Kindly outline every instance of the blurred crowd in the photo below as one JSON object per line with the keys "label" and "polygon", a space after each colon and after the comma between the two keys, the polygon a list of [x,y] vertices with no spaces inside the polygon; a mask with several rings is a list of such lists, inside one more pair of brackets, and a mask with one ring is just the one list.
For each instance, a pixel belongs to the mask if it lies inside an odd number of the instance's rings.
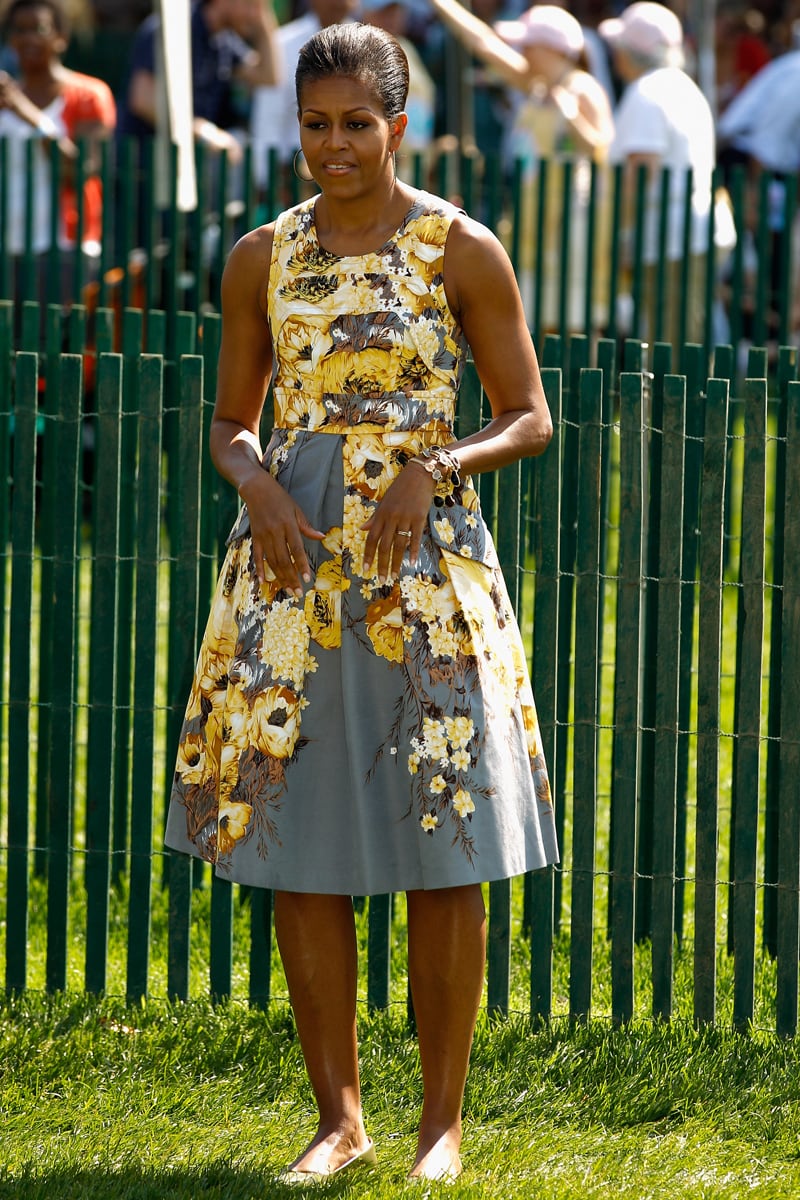
{"label": "blurred crowd", "polygon": [[[414,182],[430,183],[434,175],[419,177],[419,158],[432,162],[445,150],[499,159],[507,173],[521,168],[523,187],[534,188],[541,161],[571,164],[568,174],[553,172],[548,192],[545,262],[532,262],[533,230],[522,229],[520,274],[530,276],[543,265],[545,326],[556,325],[556,295],[547,291],[559,273],[559,227],[568,206],[577,297],[585,270],[586,211],[599,197],[591,182],[597,170],[620,164],[624,167],[621,254],[630,256],[634,209],[644,210],[646,223],[640,251],[647,276],[665,254],[675,277],[667,279],[670,330],[681,319],[689,336],[701,320],[706,294],[698,269],[696,286],[682,292],[677,280],[687,253],[699,259],[707,253],[709,222],[721,255],[749,231],[733,228],[726,196],[712,188],[712,172],[743,166],[753,196],[768,173],[770,251],[778,287],[789,188],[800,165],[800,0],[720,0],[711,23],[698,24],[708,9],[684,0],[672,7],[642,0],[626,6],[603,0],[529,6],[519,0],[274,0],[193,0],[191,7],[193,135],[211,158],[225,154],[235,179],[249,145],[255,186],[264,194],[272,163],[299,165],[293,73],[299,47],[322,25],[354,19],[381,25],[402,42],[410,63],[409,125],[399,170]],[[61,246],[73,247],[79,210],[85,252],[97,253],[103,203],[96,172],[101,141],[147,143],[159,125],[164,69],[157,16],[143,0],[8,0],[0,6],[0,140],[4,142],[6,251],[17,256],[32,234],[21,182],[27,171],[46,178],[56,145],[63,173],[59,214],[50,214],[43,185],[32,220],[34,251],[46,249],[56,223]],[[73,171],[81,144],[83,193],[77,197]],[[603,270],[596,279],[598,327],[602,327]],[[577,329],[583,316],[577,311],[567,308],[567,322]],[[662,168],[670,168],[665,194]],[[644,296],[655,291],[646,277]]]}

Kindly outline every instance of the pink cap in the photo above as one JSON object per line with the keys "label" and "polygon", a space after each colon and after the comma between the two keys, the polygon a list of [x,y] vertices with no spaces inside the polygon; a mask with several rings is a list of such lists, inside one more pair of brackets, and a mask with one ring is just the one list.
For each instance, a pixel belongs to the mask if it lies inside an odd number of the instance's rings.
{"label": "pink cap", "polygon": [[572,59],[577,59],[584,46],[583,32],[577,19],[564,9],[554,5],[535,5],[522,14],[517,20],[497,22],[492,28],[508,44],[519,50],[536,45],[552,49]]}
{"label": "pink cap", "polygon": [[665,6],[650,0],[638,0],[623,11],[619,17],[606,19],[599,24],[598,31],[601,37],[612,44],[647,57],[659,54],[664,51],[680,50],[683,44],[683,30],[678,16]]}

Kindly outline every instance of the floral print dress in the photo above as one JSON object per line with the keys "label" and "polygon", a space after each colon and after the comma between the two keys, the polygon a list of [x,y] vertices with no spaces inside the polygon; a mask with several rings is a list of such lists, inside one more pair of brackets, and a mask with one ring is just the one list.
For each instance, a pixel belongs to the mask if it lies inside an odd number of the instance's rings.
{"label": "floral print dress", "polygon": [[316,239],[313,197],[278,217],[267,295],[275,359],[273,390],[275,424],[263,463],[326,538],[305,544],[314,575],[302,599],[256,577],[246,507],[233,527],[202,644],[179,744],[165,843],[214,863],[218,874],[240,883],[284,890],[361,895],[461,885],[509,877],[557,861],[553,808],[523,645],[476,493],[467,477],[446,504],[433,503],[416,566],[406,556],[398,579],[384,584],[363,566],[364,522],[407,460],[426,446],[451,442],[456,399],[467,347],[445,297],[442,268],[446,238],[457,209],[427,193],[418,193],[400,228],[378,252],[345,258],[328,253]]}

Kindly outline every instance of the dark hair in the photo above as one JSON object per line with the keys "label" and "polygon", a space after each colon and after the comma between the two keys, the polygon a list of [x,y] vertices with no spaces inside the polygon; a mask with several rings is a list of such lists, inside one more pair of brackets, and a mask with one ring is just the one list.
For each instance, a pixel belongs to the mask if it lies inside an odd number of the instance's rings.
{"label": "dark hair", "polygon": [[69,39],[70,29],[68,18],[63,3],[59,0],[12,0],[3,13],[2,20],[3,37],[7,37],[12,19],[17,12],[33,8],[46,8],[51,14],[55,31],[64,38]]}
{"label": "dark hair", "polygon": [[386,119],[391,122],[405,109],[409,83],[408,61],[402,48],[392,36],[380,28],[356,22],[345,22],[324,27],[301,48],[295,75],[295,85],[298,106],[300,110],[302,92],[307,84],[335,76],[342,76],[362,82],[370,87],[381,101]]}

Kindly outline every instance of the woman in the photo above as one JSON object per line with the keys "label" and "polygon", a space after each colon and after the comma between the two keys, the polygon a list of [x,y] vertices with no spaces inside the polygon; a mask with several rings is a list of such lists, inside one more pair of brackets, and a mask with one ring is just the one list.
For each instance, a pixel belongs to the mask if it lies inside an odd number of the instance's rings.
{"label": "woman", "polygon": [[[26,142],[37,140],[33,161],[33,210],[32,249],[37,255],[49,249],[51,237],[51,185],[50,178],[51,142],[55,142],[60,152],[61,185],[59,191],[58,245],[62,251],[73,251],[78,236],[79,208],[74,179],[79,140],[86,140],[84,167],[82,249],[92,259],[99,257],[102,232],[102,195],[100,179],[91,172],[97,168],[97,142],[111,134],[117,117],[112,93],[103,81],[65,68],[61,59],[67,47],[69,32],[64,7],[58,0],[14,0],[5,13],[4,36],[19,62],[19,83],[0,71],[0,138],[8,138],[8,215],[6,229],[6,248],[14,257],[24,253],[26,214]],[[65,269],[64,299],[69,299],[70,276]]]}
{"label": "woman", "polygon": [[[587,219],[591,184],[591,162],[602,165],[614,132],[609,98],[599,81],[589,72],[582,29],[575,17],[557,5],[534,5],[514,21],[499,21],[492,28],[454,0],[432,0],[433,7],[465,48],[491,68],[521,96],[506,148],[511,158],[522,159],[525,185],[522,210],[516,217],[522,221],[520,276],[529,313],[533,271],[538,269],[543,277],[542,310],[538,315],[539,328],[558,330],[560,281],[563,270],[561,229],[564,221],[563,163],[573,163],[570,256],[566,314],[569,329],[584,331],[585,313]],[[548,181],[542,263],[535,263],[535,177],[539,161],[548,160]],[[594,292],[599,305],[604,298],[599,278],[604,256],[598,241],[594,265],[596,274]],[[595,308],[595,325],[603,322],[603,307]]]}
{"label": "woman", "polygon": [[[356,1035],[356,947],[351,895],[407,891],[410,981],[420,1044],[424,1097],[413,1177],[450,1179],[460,1173],[461,1105],[484,973],[485,917],[481,883],[547,865],[557,857],[551,801],[522,645],[470,476],[545,450],[552,427],[510,262],[493,235],[445,202],[398,181],[393,163],[406,126],[407,62],[399,45],[382,30],[354,23],[326,27],[304,45],[296,74],[302,152],[321,193],[245,236],[231,252],[222,284],[223,332],[211,449],[217,469],[237,488],[246,505],[231,535],[183,727],[167,834],[168,846],[209,858],[225,878],[274,889],[276,932],[302,1048],[319,1110],[319,1131],[282,1178],[302,1184],[375,1157],[362,1116]],[[456,394],[468,344],[492,404],[493,418],[481,432],[453,441]],[[276,425],[265,453],[258,438],[264,395],[272,378]]]}

